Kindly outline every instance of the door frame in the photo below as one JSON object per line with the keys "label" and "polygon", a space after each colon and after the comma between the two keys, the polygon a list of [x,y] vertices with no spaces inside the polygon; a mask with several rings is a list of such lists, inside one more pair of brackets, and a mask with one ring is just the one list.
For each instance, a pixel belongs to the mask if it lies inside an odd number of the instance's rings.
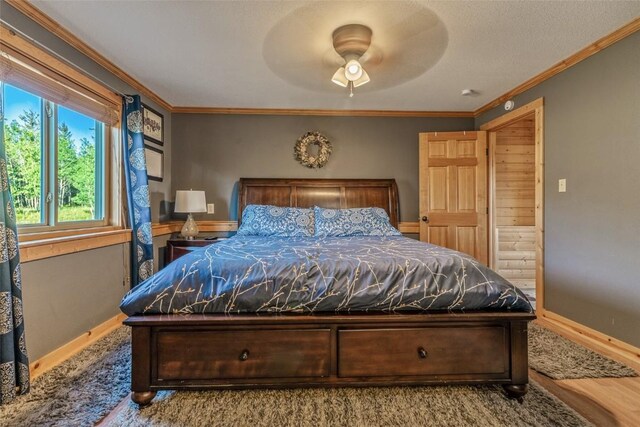
{"label": "door frame", "polygon": [[480,126],[480,130],[487,131],[488,148],[489,152],[488,161],[489,215],[488,222],[489,266],[494,269],[495,223],[495,156],[496,132],[503,128],[528,116],[534,115],[535,171],[534,175],[535,183],[535,245],[536,257],[535,261],[536,279],[536,311],[540,314],[544,314],[544,172],[544,98],[541,97],[525,105],[488,122]]}

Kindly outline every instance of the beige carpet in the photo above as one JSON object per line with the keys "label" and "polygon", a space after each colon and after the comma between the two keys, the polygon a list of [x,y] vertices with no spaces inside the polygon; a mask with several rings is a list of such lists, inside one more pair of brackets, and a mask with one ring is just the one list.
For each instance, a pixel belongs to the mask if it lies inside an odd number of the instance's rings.
{"label": "beige carpet", "polygon": [[636,372],[625,365],[594,352],[551,331],[534,323],[530,323],[528,339],[529,347],[529,367],[553,379],[607,378],[632,377],[639,376]]}
{"label": "beige carpet", "polygon": [[421,387],[267,390],[190,392],[160,392],[151,406],[141,409],[129,402],[106,424],[111,427],[228,426],[404,426],[585,426],[590,424],[568,407],[533,383],[523,405],[505,398],[501,387],[488,386],[478,387],[457,386],[443,387]]}
{"label": "beige carpet", "polygon": [[[111,425],[118,426],[161,426],[166,427],[210,425],[328,425],[477,425],[481,426],[516,425],[584,425],[585,421],[565,405],[533,383],[523,405],[506,399],[501,387],[449,387],[291,390],[287,391],[246,391],[159,393],[152,406],[141,411],[131,405],[124,406]],[[129,329],[122,327],[34,381],[30,393],[0,407],[0,427],[27,426],[92,426],[115,408],[128,393],[130,378],[129,370],[130,356]],[[633,370],[596,354],[545,329],[532,324],[530,338],[530,360],[532,367],[550,376],[572,378],[577,375],[598,377],[634,375]]]}
{"label": "beige carpet", "polygon": [[0,405],[0,427],[23,427],[48,426],[75,427],[92,426],[107,415],[123,399],[128,396],[130,389],[130,332],[127,327],[121,327],[36,379],[32,382],[30,393],[18,397],[9,404]]}

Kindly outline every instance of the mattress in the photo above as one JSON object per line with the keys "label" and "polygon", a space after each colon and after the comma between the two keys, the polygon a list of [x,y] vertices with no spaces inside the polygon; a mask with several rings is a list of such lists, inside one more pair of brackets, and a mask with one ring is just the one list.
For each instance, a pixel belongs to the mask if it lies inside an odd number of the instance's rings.
{"label": "mattress", "polygon": [[482,310],[532,312],[531,304],[519,289],[469,255],[401,236],[382,237],[243,237],[237,236],[196,250],[176,260],[125,295],[119,308],[128,315],[211,313],[272,313],[421,312]]}

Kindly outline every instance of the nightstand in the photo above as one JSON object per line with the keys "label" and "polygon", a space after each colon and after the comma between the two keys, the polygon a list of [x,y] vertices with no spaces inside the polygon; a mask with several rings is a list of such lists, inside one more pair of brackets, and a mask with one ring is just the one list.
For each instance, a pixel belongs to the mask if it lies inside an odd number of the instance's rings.
{"label": "nightstand", "polygon": [[201,238],[197,238],[192,240],[180,239],[170,239],[166,241],[165,264],[168,264],[178,258],[200,247],[207,246],[218,242],[222,240],[217,238],[208,240]]}

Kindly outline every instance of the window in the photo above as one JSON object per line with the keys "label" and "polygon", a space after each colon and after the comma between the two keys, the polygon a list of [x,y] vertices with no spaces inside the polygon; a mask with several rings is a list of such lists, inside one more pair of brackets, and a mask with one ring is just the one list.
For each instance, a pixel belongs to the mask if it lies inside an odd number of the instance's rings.
{"label": "window", "polygon": [[4,116],[4,139],[7,161],[7,167],[18,224],[43,224],[45,220],[43,207],[44,203],[43,172],[44,160],[43,156],[42,119],[42,99],[12,86],[4,84],[2,96]]}
{"label": "window", "polygon": [[104,220],[103,208],[104,202],[104,167],[103,162],[104,142],[104,125],[96,120],[61,106],[56,106],[56,116],[57,120],[54,126],[57,133],[57,217],[58,222],[97,220]]}
{"label": "window", "polygon": [[39,231],[43,229],[76,228],[107,224],[106,206],[107,202],[105,185],[109,179],[106,175],[105,154],[108,126],[98,120],[12,85],[0,82],[2,93],[2,110],[4,114],[4,134],[8,171],[18,224],[22,230]]}
{"label": "window", "polygon": [[[117,144],[111,144],[112,138],[117,138],[122,100],[120,96],[58,57],[54,56],[0,25],[0,67],[2,78],[0,82],[0,114],[3,114],[4,140],[7,153],[8,171],[20,233],[35,233],[30,239],[46,238],[41,232],[75,229],[111,225],[117,228],[120,224],[120,151]],[[74,230],[53,235],[74,235]]]}

